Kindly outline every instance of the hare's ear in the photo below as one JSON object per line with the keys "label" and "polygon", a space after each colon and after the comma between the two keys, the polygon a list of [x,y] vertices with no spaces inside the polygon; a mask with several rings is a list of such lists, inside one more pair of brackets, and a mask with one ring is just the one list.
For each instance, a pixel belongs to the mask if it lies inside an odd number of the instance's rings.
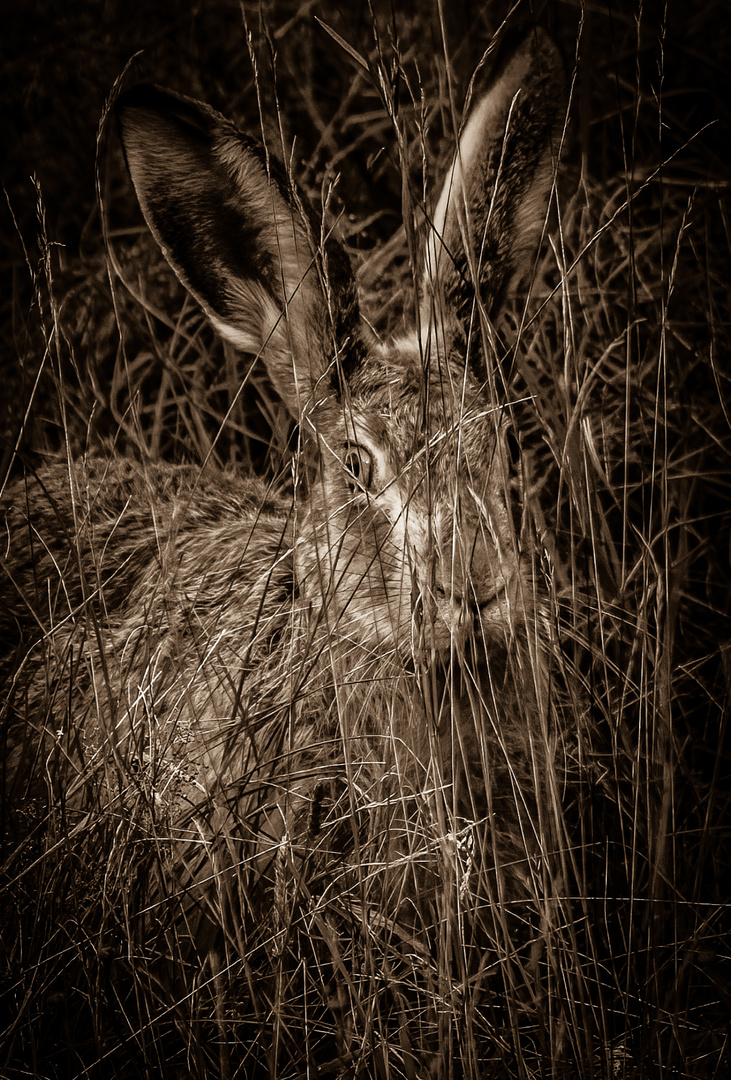
{"label": "hare's ear", "polygon": [[319,245],[319,228],[281,168],[256,141],[240,133],[229,121],[206,105],[152,86],[137,86],[121,97],[116,109],[128,167],[147,223],[176,275],[199,302],[221,335],[246,352],[262,355],[273,381],[293,415],[298,417],[350,338],[357,337],[358,313],[353,275],[344,252],[332,242],[325,253]]}
{"label": "hare's ear", "polygon": [[472,108],[460,136],[457,151],[434,212],[426,247],[421,313],[422,334],[430,329],[449,342],[464,336],[472,320],[476,339],[479,322],[475,302],[477,297],[487,315],[492,317],[507,288],[529,270],[539,245],[552,185],[564,106],[563,68],[557,49],[545,33],[537,30],[523,41]]}

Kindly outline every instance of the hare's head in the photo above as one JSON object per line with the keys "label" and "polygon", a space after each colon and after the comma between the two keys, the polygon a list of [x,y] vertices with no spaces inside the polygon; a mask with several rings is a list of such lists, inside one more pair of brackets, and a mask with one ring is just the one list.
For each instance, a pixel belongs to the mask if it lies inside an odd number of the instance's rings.
{"label": "hare's head", "polygon": [[491,325],[512,282],[525,275],[539,243],[552,182],[552,163],[561,104],[561,66],[552,43],[536,34],[522,44],[469,111],[453,162],[428,225],[416,327],[410,335],[386,343],[376,342],[361,319],[353,274],[343,249],[311,211],[285,171],[259,145],[206,105],[150,87],[137,87],[119,101],[119,120],[128,163],[145,217],[170,264],[224,338],[263,361],[288,410],[318,447],[319,470],[295,524],[295,566],[299,596],[326,616],[338,635],[381,650],[447,650],[473,634],[488,643],[506,632],[514,613],[523,609],[521,563],[510,504],[504,401],[497,392]]}

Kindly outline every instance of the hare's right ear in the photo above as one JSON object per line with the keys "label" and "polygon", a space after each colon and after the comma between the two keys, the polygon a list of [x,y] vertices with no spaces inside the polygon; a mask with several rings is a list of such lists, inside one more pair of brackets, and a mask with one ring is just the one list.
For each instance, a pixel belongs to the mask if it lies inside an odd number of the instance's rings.
{"label": "hare's right ear", "polygon": [[298,417],[314,397],[322,397],[319,381],[331,378],[344,350],[357,348],[359,317],[353,276],[346,255],[334,241],[320,246],[320,228],[280,167],[256,141],[239,132],[230,122],[205,104],[144,84],[125,93],[117,102],[117,116],[128,166],[144,216],[162,251],[182,283],[195,296],[220,334],[244,351],[263,356],[273,382],[293,415]]}
{"label": "hare's right ear", "polygon": [[525,38],[472,108],[460,136],[457,151],[434,212],[426,248],[421,311],[422,335],[432,332],[449,348],[456,343],[464,345],[471,324],[470,340],[480,339],[477,302],[488,316],[493,316],[508,287],[529,270],[539,245],[554,174],[561,124],[565,106],[563,66],[555,45],[544,32],[537,30]]}

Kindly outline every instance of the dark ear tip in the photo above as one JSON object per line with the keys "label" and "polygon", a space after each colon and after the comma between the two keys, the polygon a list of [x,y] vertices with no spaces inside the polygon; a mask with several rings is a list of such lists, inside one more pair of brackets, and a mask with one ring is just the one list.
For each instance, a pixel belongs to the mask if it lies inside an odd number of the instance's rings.
{"label": "dark ear tip", "polygon": [[120,95],[115,104],[115,112],[119,118],[123,118],[126,114],[136,111],[145,111],[156,112],[166,108],[172,93],[154,84],[142,83],[134,86]]}
{"label": "dark ear tip", "polygon": [[143,83],[134,86],[120,95],[115,104],[114,109],[119,133],[126,151],[128,138],[134,138],[137,131],[153,118],[168,113],[170,94],[162,88],[151,84]]}
{"label": "dark ear tip", "polygon": [[228,125],[227,121],[208,106],[196,100],[154,84],[141,83],[122,93],[115,104],[115,111],[122,134],[137,121],[146,118],[168,119],[184,126],[192,133],[208,136],[215,127],[222,123]]}
{"label": "dark ear tip", "polygon": [[533,65],[537,67],[540,75],[558,83],[563,83],[565,71],[565,67],[562,55],[553,37],[542,26],[531,26],[528,30],[508,29],[502,36],[495,60],[492,66],[492,79],[496,81],[504,71],[522,55]]}
{"label": "dark ear tip", "polygon": [[562,54],[554,38],[543,27],[535,27],[527,36],[534,57],[542,69],[542,73],[550,75],[555,79],[563,80],[565,73],[565,66]]}

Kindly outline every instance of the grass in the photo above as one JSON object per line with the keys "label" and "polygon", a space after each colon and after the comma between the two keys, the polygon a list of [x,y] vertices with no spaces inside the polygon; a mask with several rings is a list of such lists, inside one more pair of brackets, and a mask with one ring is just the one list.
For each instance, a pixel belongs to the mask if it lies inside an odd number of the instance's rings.
{"label": "grass", "polygon": [[[483,739],[475,797],[495,801],[471,816],[455,814],[438,733],[439,696],[451,674],[420,673],[321,638],[289,639],[295,715],[310,734],[305,747],[287,748],[283,720],[247,719],[278,738],[267,773],[249,759],[206,816],[160,809],[187,805],[190,779],[164,772],[171,754],[126,746],[114,756],[103,734],[115,701],[143,670],[139,702],[155,689],[153,668],[116,652],[104,622],[58,623],[49,675],[64,656],[77,671],[60,682],[70,702],[86,701],[90,715],[64,714],[50,680],[46,698],[18,698],[18,627],[4,612],[2,933],[0,1074],[10,1077],[209,1076],[720,1077],[729,1070],[729,675],[728,158],[723,91],[729,32],[721,3],[692,14],[674,0],[660,5],[529,5],[389,10],[281,4],[245,9],[251,45],[237,7],[158,5],[153,13],[79,3],[64,17],[39,4],[35,30],[18,24],[19,55],[6,117],[9,284],[2,308],[4,474],[14,477],[85,454],[255,473],[286,490],[312,467],[271,385],[215,336],[176,282],[141,222],[113,133],[105,132],[97,147],[102,214],[94,203],[94,130],[114,77],[142,43],[139,73],[205,99],[275,147],[295,145],[293,170],[316,206],[335,178],[329,205],[355,263],[368,317],[378,333],[399,332],[409,321],[422,203],[438,192],[469,78],[505,15],[511,28],[537,21],[555,33],[574,81],[555,208],[529,297],[507,310],[498,326],[501,376],[517,451],[512,485],[520,495],[519,531],[545,620],[540,668],[550,683],[550,726],[538,732],[529,701],[489,729],[489,709],[471,696],[473,728]],[[256,693],[270,703],[283,670],[263,665]],[[369,63],[369,71],[311,17],[315,13]],[[527,828],[519,869],[514,869],[516,821]],[[74,573],[58,572],[73,611]],[[97,642],[105,663],[77,664]],[[525,729],[536,741],[530,757],[520,746]],[[39,193],[19,177],[36,168]],[[41,726],[62,716],[58,738]],[[100,678],[92,702],[87,671]],[[139,732],[153,731],[141,706]]]}

